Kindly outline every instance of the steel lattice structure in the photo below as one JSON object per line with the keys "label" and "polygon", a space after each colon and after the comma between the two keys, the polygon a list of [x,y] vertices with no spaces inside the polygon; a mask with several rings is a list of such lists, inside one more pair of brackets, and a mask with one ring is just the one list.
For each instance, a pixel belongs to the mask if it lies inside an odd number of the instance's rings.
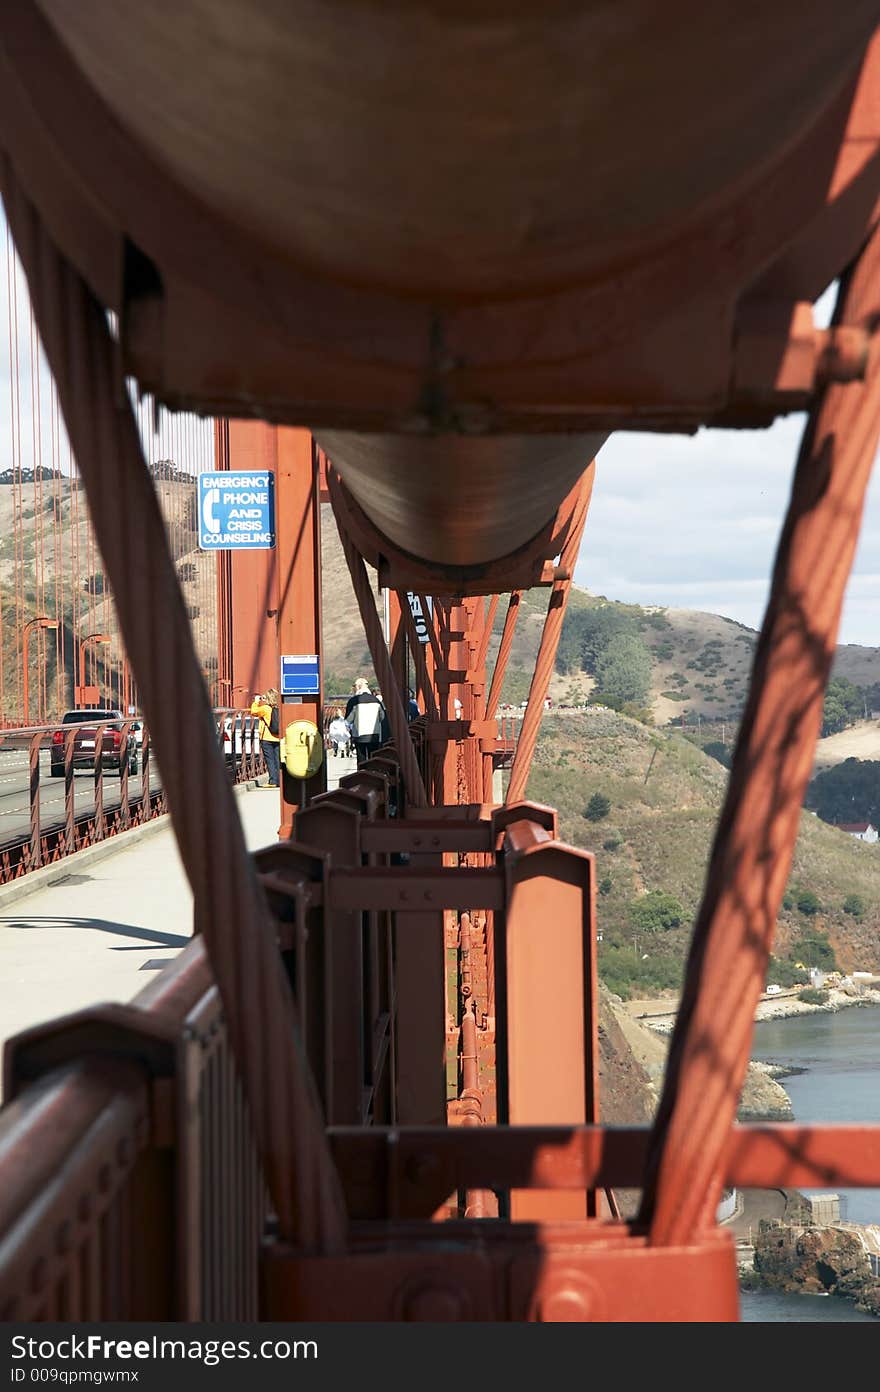
{"label": "steel lattice structure", "polygon": [[[199,27],[205,6],[23,0],[0,17],[0,125],[4,199],[165,781],[167,802],[195,900],[196,940],[131,1007],[96,1010],[22,1034],[8,1048],[7,1151],[0,1207],[7,1317],[629,1321],[736,1320],[733,1241],[714,1221],[723,1184],[870,1185],[880,1180],[878,1128],[735,1126],[753,1019],[789,867],[868,478],[879,441],[880,5],[681,6],[673,23],[646,0],[624,0],[612,25],[602,5],[414,7],[223,2],[223,26]],[[611,430],[762,426],[797,408],[809,412],[753,676],[694,934],[659,1112],[649,1132],[603,1126],[598,1083],[594,858],[559,841],[554,811],[526,801],[528,772],[593,483],[592,461]],[[238,672],[271,671],[279,653],[321,652],[320,499],[332,503],[392,738],[329,794],[320,773],[283,775],[279,842],[251,857],[246,851],[126,377],[168,407],[218,415],[216,458],[238,469],[257,458],[275,472],[279,523],[276,555],[220,572],[219,627],[233,692]],[[515,751],[499,731],[495,710],[523,590],[544,587],[549,602],[526,713]],[[35,1175],[22,1158],[46,1128],[47,1107],[68,1119]],[[62,1165],[71,1176],[42,1227],[21,1222]],[[838,276],[841,288],[831,329],[815,330],[810,304]],[[282,706],[282,727],[321,718],[321,692]],[[496,669],[486,666],[499,595],[510,595]],[[145,1195],[162,1243],[145,1246],[132,1219]],[[412,660],[425,716],[408,723],[403,706]],[[368,568],[392,597],[386,646]],[[639,1215],[622,1219],[614,1190],[642,1189]],[[426,644],[416,643],[409,594],[431,615]],[[102,1266],[96,1211],[119,1239]],[[458,1052],[457,1097],[446,1099],[446,1058]],[[494,773],[511,763],[506,798],[497,798]]]}

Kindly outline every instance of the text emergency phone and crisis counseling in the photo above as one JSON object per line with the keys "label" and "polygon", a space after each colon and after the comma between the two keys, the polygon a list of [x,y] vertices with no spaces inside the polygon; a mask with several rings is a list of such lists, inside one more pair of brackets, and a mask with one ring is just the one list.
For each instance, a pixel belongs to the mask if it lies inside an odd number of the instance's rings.
{"label": "text emergency phone and crisis counseling", "polygon": [[237,474],[215,473],[199,475],[200,523],[199,544],[201,549],[245,549],[273,547],[275,543],[274,522],[274,477],[269,473],[248,472]]}

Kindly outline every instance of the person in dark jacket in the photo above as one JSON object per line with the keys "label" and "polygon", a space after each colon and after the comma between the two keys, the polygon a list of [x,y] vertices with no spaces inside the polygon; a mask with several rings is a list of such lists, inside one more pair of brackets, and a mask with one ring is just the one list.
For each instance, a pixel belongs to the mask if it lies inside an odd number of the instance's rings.
{"label": "person in dark jacket", "polygon": [[365,678],[360,677],[356,680],[353,693],[349,699],[346,707],[345,718],[351,728],[358,766],[366,761],[378,748],[381,742],[381,733],[385,712],[381,700],[371,691]]}

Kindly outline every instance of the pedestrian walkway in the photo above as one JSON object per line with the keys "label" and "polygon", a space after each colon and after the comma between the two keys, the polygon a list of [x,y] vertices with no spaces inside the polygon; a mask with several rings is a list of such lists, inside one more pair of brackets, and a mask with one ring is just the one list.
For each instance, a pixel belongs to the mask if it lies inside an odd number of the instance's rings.
{"label": "pedestrian walkway", "polygon": [[[26,877],[16,883],[16,893],[0,903],[0,1043],[24,1028],[100,1002],[127,1002],[184,947],[192,932],[192,897],[168,817],[58,862],[57,872],[34,889]],[[248,848],[253,851],[276,840],[279,821],[279,799],[258,788],[242,788],[235,793]]]}
{"label": "pedestrian walkway", "polygon": [[[54,1017],[99,1003],[128,1001],[185,946],[192,933],[192,895],[182,865],[169,818],[165,817],[63,859],[48,874],[42,870],[5,888],[0,896],[0,1046],[13,1034]],[[279,823],[279,794],[251,785],[235,789],[247,847],[252,851],[276,841]],[[328,787],[336,787],[340,777],[354,769],[355,761],[328,758]]]}

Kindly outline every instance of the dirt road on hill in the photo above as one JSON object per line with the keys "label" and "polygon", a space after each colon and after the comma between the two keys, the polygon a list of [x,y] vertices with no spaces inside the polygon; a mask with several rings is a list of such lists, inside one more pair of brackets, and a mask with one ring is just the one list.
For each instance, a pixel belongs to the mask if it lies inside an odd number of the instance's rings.
{"label": "dirt road on hill", "polygon": [[815,764],[816,769],[825,768],[851,758],[866,760],[880,760],[880,720],[859,721],[850,728],[817,741]]}

